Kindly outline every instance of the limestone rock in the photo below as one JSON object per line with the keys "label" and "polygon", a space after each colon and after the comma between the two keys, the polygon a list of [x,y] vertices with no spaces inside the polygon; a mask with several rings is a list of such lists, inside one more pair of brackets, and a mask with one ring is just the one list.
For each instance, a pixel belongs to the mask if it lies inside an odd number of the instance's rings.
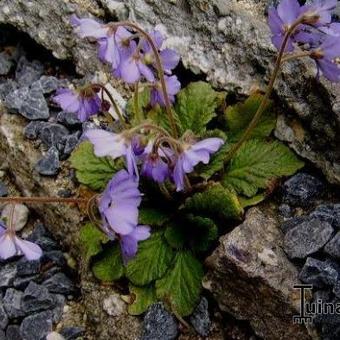
{"label": "limestone rock", "polygon": [[203,282],[204,287],[210,291],[218,303],[221,310],[229,312],[238,319],[249,320],[252,327],[259,336],[268,339],[313,339],[306,327],[292,322],[293,315],[297,314],[298,308],[298,292],[292,287],[299,282],[297,269],[288,259],[282,249],[283,241],[283,235],[274,214],[270,208],[264,207],[250,209],[246,216],[245,222],[220,239],[220,245],[206,261],[209,270]]}

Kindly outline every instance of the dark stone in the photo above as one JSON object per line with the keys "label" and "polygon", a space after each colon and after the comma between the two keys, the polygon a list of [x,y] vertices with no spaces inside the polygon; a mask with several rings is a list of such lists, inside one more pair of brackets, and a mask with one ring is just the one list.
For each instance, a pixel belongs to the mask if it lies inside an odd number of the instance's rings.
{"label": "dark stone", "polygon": [[48,237],[44,237],[44,236],[39,238],[34,242],[37,244],[45,251],[49,251],[57,249],[59,247],[57,243],[53,240]]}
{"label": "dark stone", "polygon": [[17,275],[20,276],[24,276],[36,274],[40,272],[40,260],[38,260],[30,261],[25,258],[21,258],[17,263]]}
{"label": "dark stone", "polygon": [[331,286],[335,285],[338,280],[339,273],[337,268],[332,261],[325,260],[327,261],[322,261],[309,257],[308,257],[306,262],[301,271],[299,275],[300,280],[305,283],[312,284],[316,288],[323,288],[326,286]]}
{"label": "dark stone", "polygon": [[33,242],[34,242],[43,237],[51,237],[50,233],[47,231],[43,224],[39,223],[35,225],[35,227],[32,232],[27,239]]}
{"label": "dark stone", "polygon": [[23,290],[27,287],[30,282],[37,282],[39,279],[40,275],[36,274],[38,275],[24,276],[26,277],[19,277],[15,278],[14,282],[13,283],[14,288],[18,289],[19,290]]}
{"label": "dark stone", "polygon": [[290,218],[292,215],[292,208],[287,204],[281,204],[278,209],[280,214],[281,215],[285,218]]}
{"label": "dark stone", "polygon": [[22,292],[12,288],[8,288],[3,299],[3,304],[9,318],[10,319],[15,319],[24,316],[25,314],[21,306],[23,294]]}
{"label": "dark stone", "polygon": [[281,228],[283,232],[284,233],[286,234],[287,232],[295,227],[300,224],[306,221],[310,220],[311,219],[307,216],[299,216],[288,219],[281,224]]}
{"label": "dark stone", "polygon": [[7,326],[9,321],[7,313],[1,300],[0,301],[0,329],[4,330]]}
{"label": "dark stone", "polygon": [[8,190],[6,185],[2,182],[0,182],[0,197],[4,197],[8,195]]}
{"label": "dark stone", "polygon": [[67,156],[70,155],[77,145],[79,141],[80,133],[78,132],[75,133],[70,135],[63,138],[63,146],[64,144],[63,150],[63,154]]}
{"label": "dark stone", "polygon": [[72,281],[63,273],[57,273],[42,283],[51,293],[53,293],[67,295],[71,295],[75,293],[75,287]]}
{"label": "dark stone", "polygon": [[58,89],[59,85],[59,80],[56,78],[52,76],[46,76],[44,75],[39,79],[38,84],[40,85],[41,89],[44,94],[50,93]]}
{"label": "dark stone", "polygon": [[338,280],[333,287],[333,291],[334,295],[338,298],[340,298],[340,280]]}
{"label": "dark stone", "polygon": [[308,174],[302,173],[298,173],[285,182],[283,186],[283,202],[296,206],[300,206],[305,207],[310,205],[314,200],[322,195],[324,188],[323,183],[318,179]]}
{"label": "dark stone", "polygon": [[10,57],[6,52],[1,52],[0,55],[0,75],[6,75],[8,74],[10,70],[13,65],[13,62]]}
{"label": "dark stone", "polygon": [[62,124],[69,127],[75,127],[79,126],[80,127],[82,123],[80,121],[75,113],[68,113],[64,111],[62,111],[58,113],[57,117],[57,121]]}
{"label": "dark stone", "polygon": [[53,146],[57,146],[60,142],[62,142],[63,137],[68,136],[69,132],[66,127],[60,124],[46,122],[42,127],[39,134],[39,137],[44,144],[49,147]]}
{"label": "dark stone", "polygon": [[31,121],[25,128],[24,130],[24,134],[27,139],[33,140],[37,139],[40,133],[40,131],[44,124],[44,122],[40,121]]}
{"label": "dark stone", "polygon": [[150,306],[144,318],[142,335],[141,340],[165,340],[176,339],[178,332],[178,325],[173,315],[168,312],[165,308],[162,303],[157,303]]}
{"label": "dark stone", "polygon": [[52,311],[53,316],[52,318],[54,323],[58,323],[61,321],[64,309],[65,304],[65,300],[66,300],[64,296],[59,294],[53,294],[54,300],[54,307]]}
{"label": "dark stone", "polygon": [[205,337],[208,336],[211,325],[211,321],[210,319],[208,307],[208,303],[207,298],[203,297],[198,305],[195,309],[193,313],[190,317],[190,321],[192,325],[198,334]]}
{"label": "dark stone", "polygon": [[72,191],[69,189],[63,189],[59,190],[57,194],[59,197],[68,198],[72,196]]}
{"label": "dark stone", "polygon": [[52,176],[57,175],[60,167],[59,157],[59,153],[56,147],[51,147],[47,152],[45,156],[38,161],[35,167],[36,171],[41,175],[48,176]]}
{"label": "dark stone", "polygon": [[19,59],[18,64],[16,70],[15,77],[18,83],[22,86],[30,86],[34,82],[40,78],[44,70],[44,69],[43,65],[39,62],[40,61],[34,60],[30,62],[23,56]]}
{"label": "dark stone", "polygon": [[18,84],[14,81],[10,79],[8,81],[7,79],[4,83],[0,84],[0,99],[1,101],[5,101],[5,98],[11,93],[18,89]]}
{"label": "dark stone", "polygon": [[0,288],[4,288],[12,286],[12,285],[17,273],[17,268],[15,264],[13,263],[9,263],[0,269]]}
{"label": "dark stone", "polygon": [[332,225],[332,226],[336,228],[340,228],[340,204],[325,204],[318,206],[310,215],[311,217],[315,217],[323,221],[325,221]]}
{"label": "dark stone", "polygon": [[44,271],[41,275],[41,282],[44,281],[48,280],[49,279],[55,275],[56,274],[61,272],[61,268],[59,267],[53,266],[55,267],[50,268],[46,271]]}
{"label": "dark stone", "polygon": [[84,335],[84,329],[80,327],[66,327],[62,329],[60,333],[65,339],[66,340],[75,340]]}
{"label": "dark stone", "polygon": [[23,115],[26,118],[30,120],[41,120],[48,119],[50,115],[48,106],[45,98],[42,91],[39,87],[34,87],[32,86],[29,91],[20,109],[19,108],[19,113]]}
{"label": "dark stone", "polygon": [[20,333],[20,327],[17,325],[9,325],[6,331],[6,336],[7,340],[23,340]]}
{"label": "dark stone", "polygon": [[39,313],[28,316],[22,321],[20,328],[20,333],[24,340],[45,340],[45,338],[52,330],[52,324],[53,326],[52,317],[52,311],[45,311],[40,313]]}
{"label": "dark stone", "polygon": [[55,302],[54,296],[50,294],[47,288],[41,285],[31,282],[27,287],[24,292],[22,300],[22,307],[24,311],[28,313],[33,312],[54,308]]}
{"label": "dark stone", "polygon": [[331,256],[335,258],[340,259],[340,230],[326,245],[324,249],[325,252]]}
{"label": "dark stone", "polygon": [[284,241],[284,249],[287,254],[290,258],[304,258],[311,254],[315,253],[323,247],[329,240],[332,236],[334,230],[328,222],[323,222],[317,219],[312,219],[303,222],[291,229],[285,234]]}
{"label": "dark stone", "polygon": [[9,111],[9,112],[16,113],[20,111],[29,93],[29,88],[27,87],[22,87],[10,92],[9,92],[4,101],[5,106],[6,106]]}
{"label": "dark stone", "polygon": [[6,335],[3,330],[0,329],[0,340],[7,340],[9,339],[6,339]]}
{"label": "dark stone", "polygon": [[43,264],[48,263],[52,263],[57,266],[61,267],[61,268],[66,266],[66,260],[62,251],[56,250],[51,250],[53,251],[48,251],[43,254],[41,261]]}

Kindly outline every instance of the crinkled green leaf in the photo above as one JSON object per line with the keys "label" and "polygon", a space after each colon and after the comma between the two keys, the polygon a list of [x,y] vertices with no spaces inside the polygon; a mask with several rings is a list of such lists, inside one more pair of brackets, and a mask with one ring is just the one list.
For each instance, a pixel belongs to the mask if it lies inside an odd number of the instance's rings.
{"label": "crinkled green leaf", "polygon": [[96,278],[104,282],[112,282],[121,278],[124,274],[124,266],[122,260],[120,248],[117,243],[106,249],[100,254],[98,256],[93,262],[92,266],[92,270]]}
{"label": "crinkled green leaf", "polygon": [[111,159],[107,157],[96,157],[93,151],[93,146],[90,142],[86,141],[78,146],[73,152],[70,158],[71,166],[76,169],[76,176],[79,182],[89,187],[94,190],[100,190],[104,189],[108,182],[112,177],[114,173],[121,169],[121,165],[118,163],[116,163]]}
{"label": "crinkled green leaf", "polygon": [[147,207],[142,207],[139,211],[139,224],[147,225],[152,226],[161,226],[169,219],[169,215],[165,212],[158,209]]}
{"label": "crinkled green leaf", "polygon": [[241,196],[238,196],[242,207],[244,208],[256,205],[263,201],[266,197],[265,193],[259,193],[261,194],[257,194],[257,195],[250,198]]}
{"label": "crinkled green leaf", "polygon": [[173,258],[174,254],[172,249],[164,239],[163,233],[159,232],[154,232],[150,238],[139,243],[139,248],[136,256],[128,262],[126,273],[127,278],[135,285],[140,286],[146,285],[157,279],[161,278],[165,273],[169,267]]}
{"label": "crinkled green leaf", "polygon": [[[232,142],[238,140],[242,134],[249,124],[256,112],[264,96],[258,93],[254,93],[243,103],[239,103],[233,106],[229,106],[226,110],[225,114],[229,130],[228,139]],[[251,137],[258,138],[263,138],[269,136],[272,130],[274,129],[276,121],[276,117],[272,109],[271,102],[268,102],[265,110],[260,120],[255,128],[251,134]]]}
{"label": "crinkled green leaf", "polygon": [[133,303],[128,306],[128,310],[129,314],[134,315],[139,315],[143,313],[147,310],[149,306],[157,301],[156,293],[155,289],[154,284],[146,285],[148,286],[138,287],[131,284],[129,286],[130,294],[133,295],[134,300]]}
{"label": "crinkled green leaf", "polygon": [[186,130],[190,130],[196,134],[202,134],[206,130],[206,126],[215,116],[215,111],[218,105],[218,96],[216,91],[214,91],[210,84],[202,81],[191,83],[185,88],[181,90],[177,96],[177,102],[176,100],[175,110],[181,123],[182,131],[183,134]]}
{"label": "crinkled green leaf", "polygon": [[229,218],[240,218],[243,213],[243,209],[241,206],[237,196],[234,191],[224,187],[220,184],[215,184],[209,187],[203,192],[194,194],[192,197],[188,198],[185,204],[185,209],[190,211],[197,215],[204,216],[208,216],[215,217],[217,216],[228,219]]}
{"label": "crinkled green leaf", "polygon": [[176,254],[174,262],[174,266],[171,267],[164,277],[156,282],[156,291],[157,297],[163,300],[171,309],[179,314],[179,315],[184,316],[190,315],[193,311],[199,299],[201,290],[201,283],[203,276],[203,271],[202,264],[188,251],[181,251]]}
{"label": "crinkled green leaf", "polygon": [[107,243],[109,240],[107,236],[94,225],[91,223],[87,223],[80,229],[79,238],[80,246],[84,251],[85,255],[85,259],[88,261],[91,257],[96,255],[102,251],[102,244]]}
{"label": "crinkled green leaf", "polygon": [[300,161],[290,149],[278,141],[268,142],[257,140],[250,140],[244,143],[230,162],[228,169],[222,181],[223,185],[231,187],[239,193],[249,197],[255,196],[259,189],[264,189],[268,187],[272,181],[282,176],[288,176],[293,174],[299,169],[303,167],[304,163]]}
{"label": "crinkled green leaf", "polygon": [[[148,113],[148,117],[154,124],[159,126],[163,128],[169,132],[172,133],[172,128],[166,111],[165,108],[158,106],[154,106]],[[182,131],[181,122],[176,112],[172,109],[172,113],[178,132]]]}

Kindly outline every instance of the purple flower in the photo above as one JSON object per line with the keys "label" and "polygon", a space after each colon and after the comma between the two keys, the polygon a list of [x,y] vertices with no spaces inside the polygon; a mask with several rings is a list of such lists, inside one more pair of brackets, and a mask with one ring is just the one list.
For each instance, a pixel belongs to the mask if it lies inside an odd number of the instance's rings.
{"label": "purple flower", "polygon": [[[175,96],[179,91],[181,87],[181,85],[176,76],[165,76],[165,79],[167,91],[169,98],[170,101],[173,102],[175,101]],[[153,85],[151,92],[151,96],[150,101],[152,106],[154,106],[157,104],[162,105],[160,106],[165,106],[165,99],[163,94],[162,87],[160,81],[156,81]]]}
{"label": "purple flower", "polygon": [[114,159],[119,157],[124,156],[126,160],[126,164],[130,175],[136,175],[138,178],[137,159],[138,155],[135,154],[135,150],[137,150],[137,145],[136,136],[131,139],[125,137],[124,134],[118,134],[99,129],[90,129],[85,132],[84,135],[92,143],[94,147],[94,151],[95,155],[99,157],[110,156]]}
{"label": "purple flower", "polygon": [[315,61],[317,65],[318,71],[319,73],[320,69],[324,76],[331,81],[336,82],[340,82],[340,65],[334,60],[340,57],[340,38],[335,36],[328,36],[321,45],[317,49],[313,51],[311,56]]}
{"label": "purple flower", "polygon": [[73,91],[69,89],[61,89],[57,90],[56,95],[53,99],[65,112],[72,113],[76,113],[81,122],[87,121],[89,117],[98,113],[100,109],[101,105],[101,101],[96,92],[89,88],[87,88],[78,92]]}
{"label": "purple flower", "polygon": [[70,20],[71,24],[75,29],[76,33],[82,38],[89,37],[97,39],[104,38],[107,36],[109,30],[108,26],[90,18],[79,18],[75,15],[72,15]]}
{"label": "purple flower", "polygon": [[129,234],[121,237],[120,242],[123,260],[125,264],[133,257],[136,255],[139,241],[146,240],[150,235],[150,227],[148,226],[144,226],[140,225],[142,226],[136,226],[133,231]]}
{"label": "purple flower", "polygon": [[308,4],[301,7],[300,13],[306,18],[305,22],[312,25],[318,26],[330,23],[332,19],[331,11],[334,10],[337,4],[337,0],[314,0],[313,4]]}
{"label": "purple flower", "polygon": [[188,145],[184,147],[184,151],[180,154],[176,162],[173,173],[173,178],[177,188],[177,191],[182,191],[184,188],[184,177],[186,173],[192,172],[194,168],[198,163],[203,162],[204,164],[208,164],[210,159],[210,155],[218,150],[224,143],[223,139],[217,138],[209,138],[198,142],[192,145]]}
{"label": "purple flower", "polygon": [[138,182],[132,177],[129,174],[126,170],[122,170],[117,172],[108,184],[99,202],[99,209],[104,221],[104,225],[108,225],[112,230],[115,233],[122,235],[127,235],[133,232],[138,222],[138,207],[141,202],[141,194],[138,188]]}
{"label": "purple flower", "polygon": [[155,181],[159,183],[163,183],[170,176],[170,172],[168,164],[162,159],[158,153],[151,152],[147,155],[146,155],[143,163],[141,173],[145,176],[151,178]]}
{"label": "purple flower", "polygon": [[42,256],[42,252],[41,248],[37,245],[31,242],[22,239],[16,236],[15,231],[10,229],[5,229],[5,226],[0,222],[0,258],[5,260],[14,256],[19,255],[23,255],[29,260],[37,260]]}
{"label": "purple flower", "polygon": [[[276,9],[273,7],[270,8],[268,12],[268,23],[272,33],[272,41],[274,45],[277,49],[280,49],[285,35],[288,29],[297,19],[300,16],[301,8],[297,0],[282,0]],[[294,50],[293,41],[294,43],[294,37],[290,37],[287,43],[286,51],[290,52]]]}

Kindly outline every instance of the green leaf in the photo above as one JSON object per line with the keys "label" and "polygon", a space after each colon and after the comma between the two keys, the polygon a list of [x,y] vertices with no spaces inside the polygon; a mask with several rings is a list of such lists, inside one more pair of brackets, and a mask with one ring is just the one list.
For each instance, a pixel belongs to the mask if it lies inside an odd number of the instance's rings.
{"label": "green leaf", "polygon": [[209,216],[214,217],[218,216],[225,219],[232,218],[240,218],[243,213],[243,210],[237,197],[235,193],[227,188],[225,188],[220,184],[215,184],[211,186],[205,191],[201,193],[196,193],[185,202],[185,209],[191,211],[197,215],[204,216]]}
{"label": "green leaf", "polygon": [[172,247],[175,249],[179,249],[183,248],[186,240],[186,237],[185,232],[181,225],[177,223],[169,223],[164,233],[165,238],[170,245]]}
{"label": "green leaf", "polygon": [[111,282],[120,279],[124,274],[124,267],[121,256],[120,248],[117,243],[104,250],[94,261],[92,266],[92,270],[96,278],[102,281],[107,282]]}
{"label": "green leaf", "polygon": [[234,188],[237,192],[251,198],[257,193],[259,189],[265,189],[269,186],[271,182],[279,177],[292,175],[299,169],[303,167],[304,163],[299,160],[291,150],[280,142],[267,142],[256,140],[250,140],[244,143],[230,162],[228,169],[222,181],[223,185]]}
{"label": "green leaf", "polygon": [[134,298],[134,299],[133,303],[128,306],[128,310],[129,314],[134,315],[139,315],[145,312],[151,304],[155,303],[157,300],[155,288],[153,284],[147,286],[139,287],[138,287],[131,284],[129,286],[130,294],[132,294]]}
{"label": "green leaf", "polygon": [[165,212],[160,210],[161,209],[156,209],[148,207],[142,207],[139,211],[139,223],[143,225],[157,226],[161,226],[169,219],[169,215]]}
{"label": "green leaf", "polygon": [[206,129],[206,125],[216,116],[215,111],[218,105],[218,98],[217,94],[208,83],[201,81],[198,82],[190,83],[187,87],[180,91],[177,97],[177,101],[175,107],[175,111],[177,112],[181,125],[183,134],[186,130],[190,130],[196,134],[202,134]]}
{"label": "green leaf", "polygon": [[87,223],[82,227],[80,231],[79,236],[80,247],[84,250],[85,256],[87,262],[91,257],[96,255],[102,251],[102,244],[107,243],[109,240],[107,236],[94,225],[91,223]]}
{"label": "green leaf", "polygon": [[172,248],[166,242],[162,233],[160,232],[154,232],[149,239],[139,243],[139,249],[136,256],[128,262],[126,274],[127,278],[135,285],[140,286],[146,285],[153,281],[162,277],[165,273],[170,265],[174,255]]}
{"label": "green leaf", "polygon": [[108,182],[112,177],[114,173],[118,171],[121,167],[111,159],[107,157],[96,157],[93,151],[93,146],[90,142],[86,141],[78,146],[73,152],[70,158],[71,166],[76,169],[76,176],[79,182],[88,186],[94,190],[100,190],[104,189]]}
{"label": "green leaf", "polygon": [[184,316],[190,315],[193,311],[199,299],[201,290],[201,283],[203,276],[203,269],[201,264],[189,251],[181,251],[176,254],[174,265],[161,280],[156,281],[156,291],[157,297],[165,301],[173,311],[177,312],[179,315]]}
{"label": "green leaf", "polygon": [[[249,96],[244,103],[239,103],[233,106],[227,107],[225,114],[228,126],[230,132],[228,135],[230,142],[237,141],[240,137],[249,124],[256,112],[263,98],[263,95],[256,93]],[[272,110],[271,103],[269,101],[261,118],[256,127],[251,134],[251,137],[255,138],[263,138],[269,136],[271,132],[274,128],[276,123],[276,116]]]}
{"label": "green leaf", "polygon": [[261,193],[249,198],[241,196],[239,196],[239,200],[241,204],[242,207],[245,208],[247,207],[256,205],[263,201],[266,197],[265,193]]}
{"label": "green leaf", "polygon": [[[167,114],[165,108],[161,107],[158,105],[154,107],[148,112],[148,113],[147,117],[152,120],[154,124],[159,126],[171,133],[172,131],[171,125]],[[182,131],[181,122],[176,112],[172,109],[172,114],[176,124],[178,131]]]}

